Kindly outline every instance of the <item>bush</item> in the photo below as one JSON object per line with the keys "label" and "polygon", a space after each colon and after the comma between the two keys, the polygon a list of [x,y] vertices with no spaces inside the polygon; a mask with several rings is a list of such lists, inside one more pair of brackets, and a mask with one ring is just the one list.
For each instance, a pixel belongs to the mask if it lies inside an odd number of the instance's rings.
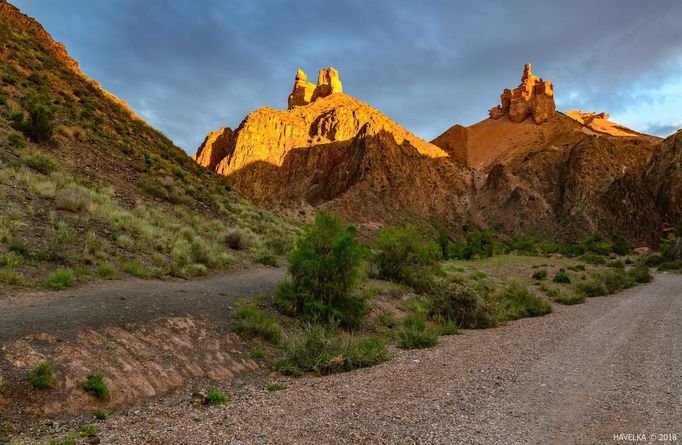
{"label": "bush", "polygon": [[243,230],[239,229],[232,229],[225,234],[224,241],[225,245],[231,249],[236,250],[244,250],[250,248],[253,244],[252,240]]}
{"label": "bush", "polygon": [[284,343],[284,357],[275,364],[275,368],[286,375],[299,375],[310,371],[320,374],[328,374],[347,371],[375,365],[388,360],[388,347],[385,341],[379,337],[363,337],[357,338],[337,335],[333,333],[330,329],[320,325],[311,325],[306,327],[302,334],[289,337]]}
{"label": "bush", "polygon": [[26,145],[24,138],[22,134],[17,132],[10,132],[7,136],[7,140],[10,146],[11,146],[17,149],[23,149]]}
{"label": "bush", "polygon": [[29,106],[29,116],[26,120],[23,113],[13,116],[13,127],[18,130],[24,133],[28,138],[37,143],[49,142],[52,138],[54,132],[55,126],[53,119],[55,108],[45,104],[40,104],[34,103]]}
{"label": "bush", "polygon": [[257,347],[252,347],[250,350],[250,357],[254,359],[261,360],[265,358],[266,356],[266,352],[263,348]]}
{"label": "bush", "polygon": [[25,283],[24,278],[22,274],[16,271],[7,269],[0,269],[0,283],[12,286],[23,286]]}
{"label": "bush", "polygon": [[109,396],[109,391],[108,387],[104,381],[104,376],[101,372],[96,372],[87,377],[86,381],[78,382],[82,389],[101,400],[105,400]]}
{"label": "bush", "polygon": [[625,268],[625,264],[623,261],[619,260],[613,260],[606,263],[607,267],[619,269],[623,269]]}
{"label": "bush", "polygon": [[548,274],[547,270],[543,269],[542,270],[538,270],[534,271],[532,275],[532,279],[540,281],[546,279],[548,275]]}
{"label": "bush", "polygon": [[555,302],[566,305],[570,305],[584,303],[586,299],[585,295],[577,293],[570,293],[565,290],[543,285],[541,288],[550,299]]}
{"label": "bush", "polygon": [[574,264],[576,265],[569,266],[568,269],[575,272],[585,271],[586,269],[584,265],[580,264]]}
{"label": "bush", "polygon": [[558,283],[570,283],[571,279],[564,269],[559,269],[555,275],[553,279],[553,282]]}
{"label": "bush", "polygon": [[665,261],[664,257],[660,254],[656,253],[652,254],[650,254],[644,257],[644,262],[647,266],[652,267],[653,267],[657,266],[661,264]]}
{"label": "bush", "polygon": [[39,153],[27,155],[21,157],[21,162],[28,167],[40,173],[47,175],[56,170],[57,166],[56,162],[50,157]]}
{"label": "bush", "polygon": [[230,400],[230,398],[220,391],[216,390],[209,390],[206,396],[206,403],[214,406],[218,406],[227,404]]}
{"label": "bush", "polygon": [[56,381],[52,365],[48,362],[44,361],[41,362],[33,369],[28,373],[27,377],[30,384],[39,389],[45,389],[52,388]]}
{"label": "bush", "polygon": [[71,269],[65,268],[60,268],[48,276],[46,282],[46,286],[54,290],[61,290],[71,286],[74,284],[76,278],[74,273]]}
{"label": "bush", "polygon": [[203,264],[199,263],[194,263],[187,265],[184,269],[185,274],[191,277],[205,276],[207,274],[208,270],[207,266]]}
{"label": "bush", "polygon": [[112,280],[117,278],[117,272],[113,265],[109,263],[105,263],[101,265],[96,269],[96,274],[98,277],[103,279]]}
{"label": "bush", "polygon": [[505,319],[514,320],[526,317],[532,317],[544,315],[552,312],[552,305],[545,300],[531,293],[528,289],[517,282],[512,282],[499,292],[497,296],[498,301],[500,301],[505,313]]}
{"label": "bush", "polygon": [[404,319],[400,324],[395,333],[397,341],[397,346],[402,349],[412,349],[425,348],[433,346],[437,343],[437,333],[427,327],[426,323],[420,315],[416,314],[412,314]]}
{"label": "bush", "polygon": [[427,314],[431,319],[439,321],[451,322],[461,327],[470,328],[478,327],[481,321],[483,306],[483,300],[477,292],[464,284],[456,283],[449,283],[441,280],[434,282],[428,293],[427,302],[428,307]]}
{"label": "bush", "polygon": [[523,236],[517,235],[507,241],[506,244],[507,250],[510,252],[515,252],[518,254],[533,255],[537,255],[538,251],[538,248],[533,238],[529,236]]}
{"label": "bush", "polygon": [[373,263],[377,277],[388,280],[413,286],[423,281],[425,277],[430,277],[437,268],[440,257],[438,246],[434,243],[420,243],[418,232],[414,226],[396,226],[379,230],[378,238],[374,245]]}
{"label": "bush", "polygon": [[341,323],[351,327],[359,324],[367,311],[367,305],[363,297],[352,295],[362,275],[364,262],[364,249],[355,239],[355,230],[353,226],[343,227],[338,219],[325,213],[319,213],[311,224],[306,227],[289,259],[288,270],[292,280],[283,282],[275,298],[276,304],[286,313],[293,315],[301,315],[308,320],[324,322]]}
{"label": "bush", "polygon": [[287,385],[275,383],[273,383],[265,385],[264,389],[270,392],[278,391],[283,390],[287,388]]}
{"label": "bush", "polygon": [[55,196],[55,204],[57,209],[70,211],[71,212],[77,212],[85,208],[90,202],[90,197],[86,191],[76,186],[69,186],[57,190]]}
{"label": "bush", "polygon": [[628,271],[628,275],[634,283],[647,283],[652,281],[653,277],[650,272],[648,267],[644,262],[639,262]]}
{"label": "bush", "polygon": [[151,270],[139,262],[137,261],[128,261],[123,264],[123,271],[134,276],[142,278],[149,278],[153,275]]}
{"label": "bush", "polygon": [[574,287],[577,294],[587,297],[594,297],[603,296],[608,294],[608,290],[604,284],[600,279],[596,278],[590,278],[590,279],[582,281],[577,282]]}
{"label": "bush", "polygon": [[590,252],[588,252],[581,256],[579,259],[587,263],[595,265],[603,265],[607,263],[607,259],[605,256],[598,254]]}
{"label": "bush", "polygon": [[627,288],[632,287],[632,283],[629,278],[623,270],[617,270],[608,271],[604,272],[599,275],[599,278],[605,286],[609,294],[617,293]]}
{"label": "bush", "polygon": [[676,260],[674,261],[666,261],[662,263],[658,266],[658,270],[660,271],[673,270],[682,270],[682,260]]}
{"label": "bush", "polygon": [[232,329],[245,339],[250,339],[254,337],[258,337],[274,343],[278,342],[281,336],[282,329],[275,315],[260,308],[257,303],[251,302],[239,301],[237,309],[234,314],[235,322]]}
{"label": "bush", "polygon": [[258,263],[270,267],[277,267],[278,265],[277,257],[267,251],[261,251],[254,260]]}
{"label": "bush", "polygon": [[478,228],[468,229],[466,237],[467,241],[464,253],[464,259],[472,259],[478,257],[482,258],[493,256],[495,239],[494,238],[494,234],[490,229],[483,230]]}

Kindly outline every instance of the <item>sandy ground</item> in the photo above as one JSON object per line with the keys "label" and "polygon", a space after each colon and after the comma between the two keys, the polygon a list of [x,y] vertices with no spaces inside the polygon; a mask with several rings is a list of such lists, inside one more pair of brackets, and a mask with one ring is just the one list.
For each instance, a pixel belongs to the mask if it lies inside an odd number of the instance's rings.
{"label": "sandy ground", "polygon": [[232,394],[231,404],[220,408],[193,407],[187,394],[102,421],[101,444],[481,444],[504,443],[611,444],[632,443],[613,435],[624,434],[647,434],[639,443],[663,443],[661,434],[677,434],[677,441],[682,440],[682,275],[662,274],[650,284],[632,289],[616,296],[591,299],[585,304],[571,307],[557,306],[550,316],[520,320],[496,329],[465,332],[463,336],[443,337],[437,347],[426,350],[399,352],[392,360],[380,366],[327,377],[298,379],[282,391],[269,393],[258,387],[246,386]]}

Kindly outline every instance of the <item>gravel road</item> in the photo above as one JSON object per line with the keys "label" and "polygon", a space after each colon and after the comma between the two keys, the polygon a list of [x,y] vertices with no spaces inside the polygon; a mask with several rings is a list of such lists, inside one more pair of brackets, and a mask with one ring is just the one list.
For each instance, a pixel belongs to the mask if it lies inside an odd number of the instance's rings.
{"label": "gravel road", "polygon": [[157,318],[189,315],[224,318],[228,308],[238,299],[252,296],[258,293],[272,294],[285,274],[284,269],[264,268],[253,268],[187,281],[168,281],[133,279],[118,281],[92,283],[78,288],[55,292],[27,292],[0,299],[0,341],[14,340],[32,332],[38,331],[63,339],[73,338],[86,329],[95,329],[106,324],[111,325],[142,322]]}
{"label": "gravel road", "polygon": [[464,335],[442,338],[438,346],[427,350],[398,352],[391,361],[376,367],[333,376],[295,379],[286,390],[270,393],[248,385],[234,394],[230,404],[220,408],[191,407],[188,395],[144,407],[125,416],[113,416],[102,423],[102,444],[513,444],[619,444],[632,442],[613,437],[618,434],[647,434],[647,439],[636,443],[665,443],[648,435],[677,433],[677,440],[682,442],[682,275],[658,275],[653,283],[630,290],[616,296],[591,299],[584,305],[555,307],[555,312],[545,317],[521,320],[493,330],[467,331]]}

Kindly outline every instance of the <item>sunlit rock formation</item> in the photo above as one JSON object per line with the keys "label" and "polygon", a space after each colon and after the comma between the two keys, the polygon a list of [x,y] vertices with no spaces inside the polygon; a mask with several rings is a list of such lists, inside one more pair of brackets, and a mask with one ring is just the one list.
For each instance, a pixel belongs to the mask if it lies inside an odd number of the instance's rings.
{"label": "sunlit rock formation", "polygon": [[318,81],[317,86],[307,81],[307,75],[299,68],[297,72],[293,89],[288,99],[288,109],[292,109],[293,107],[306,105],[319,98],[328,96],[332,94],[342,92],[342,85],[339,79],[338,71],[332,67],[328,67],[320,70],[318,77]]}
{"label": "sunlit rock formation", "polygon": [[505,89],[501,95],[501,104],[489,110],[489,117],[493,119],[498,119],[508,115],[510,120],[514,122],[523,122],[527,117],[531,116],[537,125],[538,124],[545,122],[555,113],[554,95],[552,82],[548,80],[544,81],[539,77],[532,74],[531,68],[531,64],[526,64],[524,68],[524,72],[519,86],[513,90]]}

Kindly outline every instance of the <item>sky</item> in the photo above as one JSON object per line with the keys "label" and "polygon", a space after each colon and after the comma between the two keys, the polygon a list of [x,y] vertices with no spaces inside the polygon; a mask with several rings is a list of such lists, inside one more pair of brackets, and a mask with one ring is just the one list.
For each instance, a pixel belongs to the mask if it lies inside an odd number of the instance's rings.
{"label": "sky", "polygon": [[486,118],[488,109],[498,104],[502,88],[514,88],[520,81],[524,63],[532,63],[535,75],[554,81],[557,109],[564,111],[575,109],[610,113],[611,119],[638,131],[665,136],[682,127],[682,3],[678,0],[525,1],[483,0],[468,1],[394,0],[243,0],[58,0],[9,0],[35,19],[81,63],[81,69],[189,153],[194,153],[208,132],[223,127],[236,128],[248,113],[263,106],[285,109],[297,68],[302,68],[314,83],[320,68],[332,66],[339,70],[344,92],[374,106],[420,137],[431,140],[454,124],[468,125]]}

